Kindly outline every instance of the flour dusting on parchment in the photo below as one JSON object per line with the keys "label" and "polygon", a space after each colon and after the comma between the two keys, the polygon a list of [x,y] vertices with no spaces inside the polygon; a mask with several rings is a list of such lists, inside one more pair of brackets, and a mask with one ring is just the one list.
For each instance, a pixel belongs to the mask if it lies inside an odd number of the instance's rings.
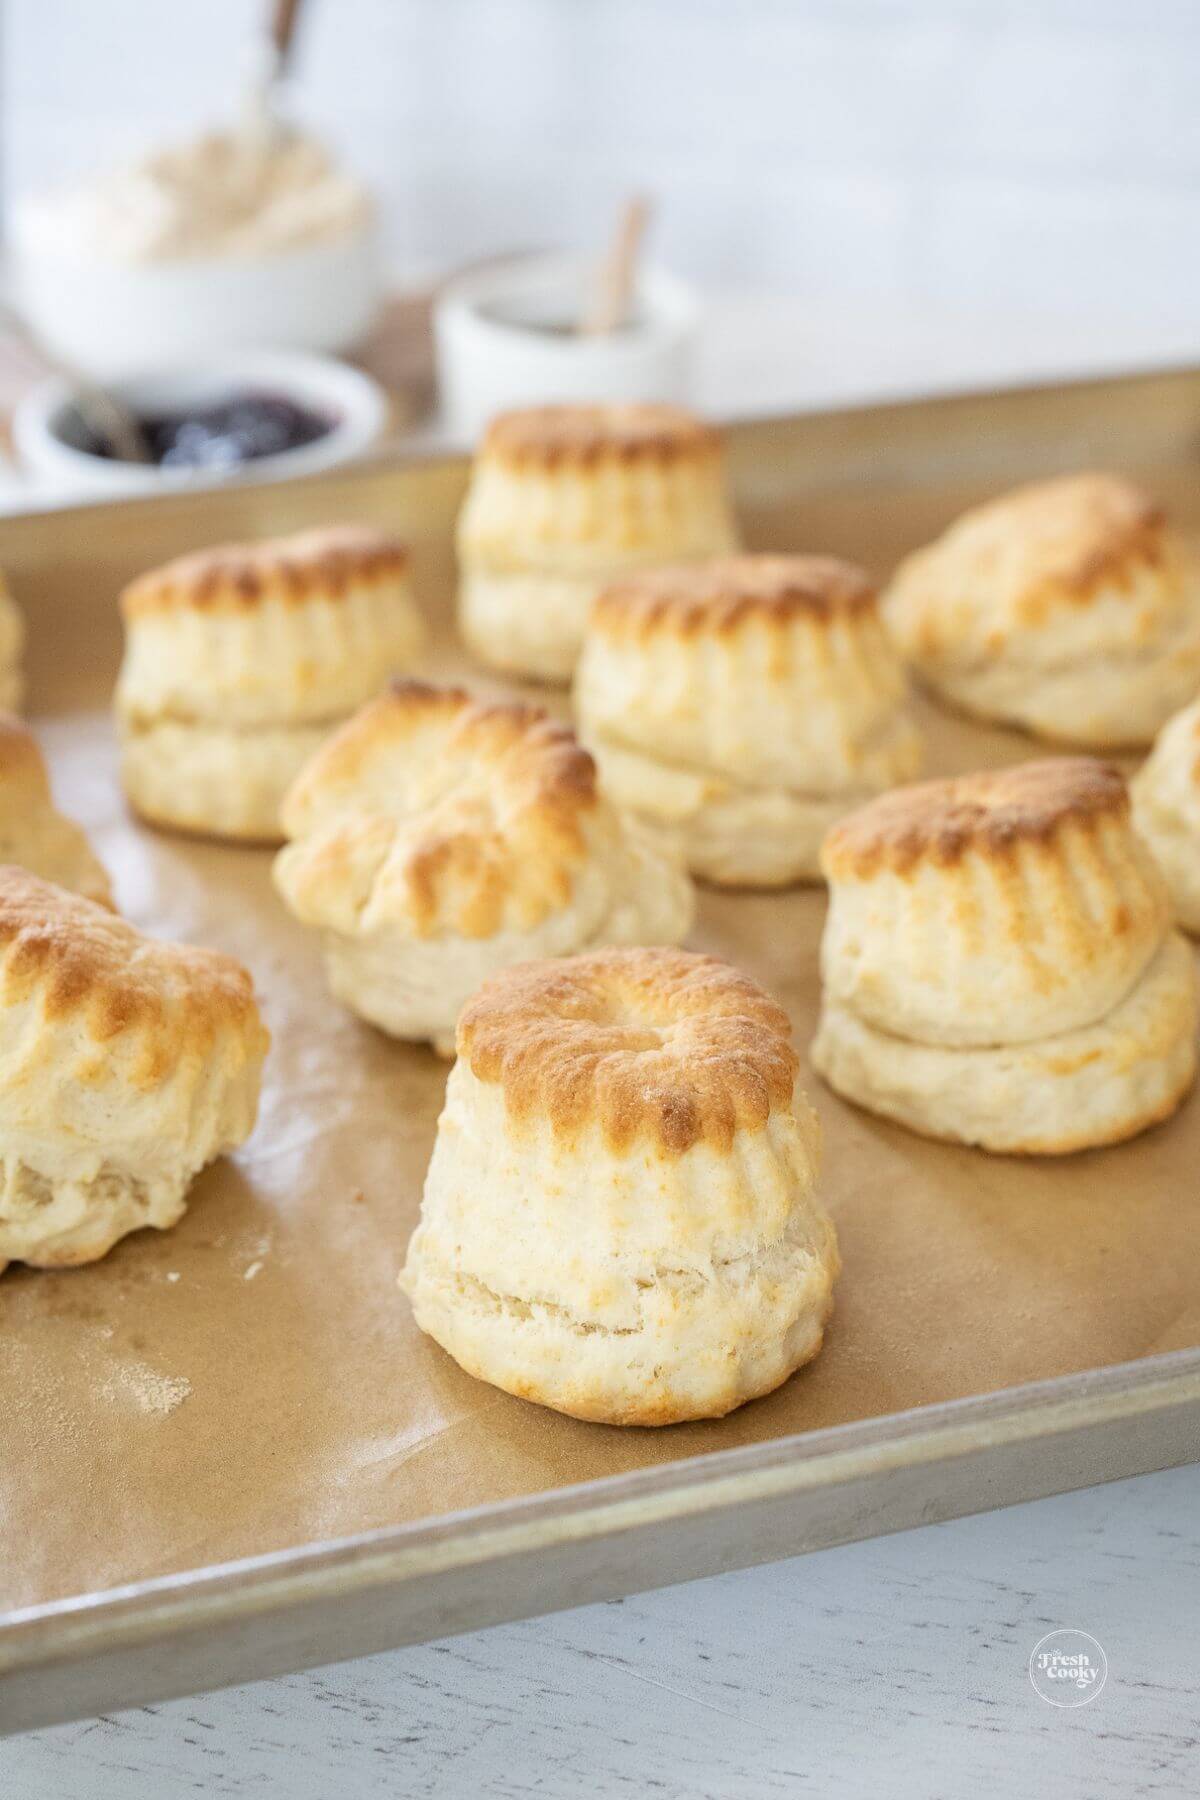
{"label": "flour dusting on parchment", "polygon": [[164,1374],[139,1361],[129,1361],[118,1365],[101,1385],[100,1392],[111,1401],[132,1405],[136,1410],[148,1414],[166,1415],[172,1412],[188,1398],[192,1391],[190,1382],[185,1378]]}

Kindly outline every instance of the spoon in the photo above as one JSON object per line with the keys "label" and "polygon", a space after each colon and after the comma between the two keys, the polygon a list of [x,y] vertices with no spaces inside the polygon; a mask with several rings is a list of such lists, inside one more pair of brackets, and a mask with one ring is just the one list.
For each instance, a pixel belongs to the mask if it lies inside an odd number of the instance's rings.
{"label": "spoon", "polygon": [[289,127],[279,104],[279,90],[288,72],[303,0],[272,0],[270,17],[266,30],[255,46],[251,76],[243,102],[246,134],[251,141],[271,143],[287,135]]}
{"label": "spoon", "polygon": [[72,403],[84,424],[94,436],[108,444],[119,459],[128,462],[146,464],[153,460],[141,425],[134,414],[109,391],[68,360],[48,349],[17,310],[7,303],[0,302],[0,324],[38,364],[64,381],[70,389]]}
{"label": "spoon", "polygon": [[620,327],[628,317],[639,250],[650,218],[650,204],[644,196],[634,196],[626,204],[619,219],[616,231],[598,272],[592,292],[587,297],[579,325],[580,336],[607,335]]}

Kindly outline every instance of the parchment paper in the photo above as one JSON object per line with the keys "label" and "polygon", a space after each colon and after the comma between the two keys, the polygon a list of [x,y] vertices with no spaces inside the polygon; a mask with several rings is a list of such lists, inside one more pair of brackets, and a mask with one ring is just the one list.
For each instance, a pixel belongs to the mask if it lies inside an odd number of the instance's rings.
{"label": "parchment paper", "polygon": [[[169,1233],[141,1232],[89,1269],[49,1273],[13,1267],[0,1280],[0,1601],[22,1605],[527,1494],[603,1475],[1200,1343],[1196,1264],[1200,1105],[1194,1098],[1172,1122],[1123,1147],[1057,1161],[1009,1160],[929,1143],[845,1106],[809,1076],[825,1132],[824,1196],[837,1222],[845,1268],[824,1353],[780,1391],[718,1423],[626,1432],[564,1419],[474,1381],[417,1331],[395,1280],[416,1215],[447,1069],[429,1051],[389,1042],[327,997],[315,939],[292,921],[268,885],[269,855],[157,834],[133,824],[119,799],[107,705],[113,643],[110,627],[94,673],[71,691],[89,705],[64,715],[51,658],[39,675],[40,727],[63,805],[88,826],[115,877],[120,908],[145,929],[229,950],[252,967],[273,1037],[259,1126],[248,1146],[198,1179],[185,1220]],[[761,979],[789,1008],[801,1047],[813,1034],[823,895],[804,891],[781,896],[704,894],[692,945],[724,954]],[[933,770],[959,769],[1036,754],[1026,739],[981,731],[929,710]]]}

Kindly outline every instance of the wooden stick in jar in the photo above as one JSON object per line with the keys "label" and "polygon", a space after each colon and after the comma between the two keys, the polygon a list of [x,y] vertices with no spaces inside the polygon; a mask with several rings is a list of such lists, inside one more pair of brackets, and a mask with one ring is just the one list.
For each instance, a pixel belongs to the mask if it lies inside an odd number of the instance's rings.
{"label": "wooden stick in jar", "polygon": [[638,256],[650,215],[650,204],[644,196],[633,196],[623,209],[616,232],[601,266],[592,292],[586,304],[579,326],[581,336],[605,335],[619,328],[628,317]]}
{"label": "wooden stick in jar", "polygon": [[295,36],[296,27],[301,7],[301,0],[274,0],[270,30],[270,37],[275,49],[278,60],[277,66],[280,73],[287,67]]}

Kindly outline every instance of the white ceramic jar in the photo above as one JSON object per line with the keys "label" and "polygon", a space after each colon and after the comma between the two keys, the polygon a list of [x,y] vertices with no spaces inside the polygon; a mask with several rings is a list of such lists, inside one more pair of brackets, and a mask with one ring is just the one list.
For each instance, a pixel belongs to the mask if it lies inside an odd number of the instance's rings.
{"label": "white ceramic jar", "polygon": [[377,314],[383,288],[375,221],[367,221],[340,236],[250,258],[202,257],[154,262],[111,261],[40,240],[37,232],[22,228],[19,208],[12,229],[13,296],[33,329],[50,350],[103,381],[157,367],[168,367],[232,347],[277,347],[337,353],[362,339]]}
{"label": "white ceramic jar", "polygon": [[123,165],[92,174],[72,186],[23,196],[12,211],[11,243],[14,298],[49,349],[102,380],[185,363],[231,347],[296,348],[323,352],[345,350],[363,335],[375,315],[382,291],[376,211],[366,186],[342,169],[323,143],[265,111],[260,100],[236,124],[154,147]]}
{"label": "white ceramic jar", "polygon": [[442,289],[433,312],[443,427],[456,442],[472,443],[493,415],[509,408],[556,402],[621,401],[687,401],[699,308],[689,288],[665,273],[648,270],[639,275],[628,324],[604,336],[580,336],[573,327],[583,311],[595,266],[577,255],[555,254],[522,259],[459,277]]}

